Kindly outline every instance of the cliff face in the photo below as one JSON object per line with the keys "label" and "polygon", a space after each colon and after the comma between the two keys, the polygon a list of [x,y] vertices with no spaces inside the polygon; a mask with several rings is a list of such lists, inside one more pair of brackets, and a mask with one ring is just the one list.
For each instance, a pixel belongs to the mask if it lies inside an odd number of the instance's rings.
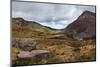
{"label": "cliff face", "polygon": [[69,26],[65,28],[65,31],[66,35],[67,35],[75,39],[81,40],[82,39],[86,39],[84,38],[88,39],[86,38],[92,38],[96,37],[96,14],[92,12],[88,11],[84,11],[78,18],[79,19],[76,19],[73,23],[69,24]]}

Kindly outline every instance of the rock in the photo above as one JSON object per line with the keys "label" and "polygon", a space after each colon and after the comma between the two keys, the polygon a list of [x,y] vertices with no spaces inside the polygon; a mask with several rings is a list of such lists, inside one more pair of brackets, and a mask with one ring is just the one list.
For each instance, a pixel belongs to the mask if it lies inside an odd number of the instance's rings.
{"label": "rock", "polygon": [[27,58],[32,58],[33,57],[29,51],[23,51],[19,52],[19,54],[17,56],[17,57],[22,59]]}
{"label": "rock", "polygon": [[84,11],[74,22],[68,25],[65,29],[65,33],[66,35],[78,40],[81,40],[91,38],[95,38],[96,36],[96,14],[92,12],[88,11]]}
{"label": "rock", "polygon": [[51,52],[46,50],[34,50],[32,51],[31,52],[31,53],[34,57],[35,58],[37,59],[38,57],[38,60],[45,59],[49,58],[51,54]]}
{"label": "rock", "polygon": [[31,59],[38,60],[45,59],[49,58],[51,53],[49,52],[51,51],[43,50],[34,50],[30,52],[28,51],[20,51],[18,55],[17,56],[18,59]]}
{"label": "rock", "polygon": [[35,49],[36,47],[36,43],[34,39],[30,38],[16,38],[12,40],[12,46],[18,48],[19,48],[25,51],[30,51]]}

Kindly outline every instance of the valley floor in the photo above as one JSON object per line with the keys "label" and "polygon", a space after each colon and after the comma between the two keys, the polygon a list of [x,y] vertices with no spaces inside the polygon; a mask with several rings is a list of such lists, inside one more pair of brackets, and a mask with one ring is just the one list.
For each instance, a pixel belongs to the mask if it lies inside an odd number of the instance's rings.
{"label": "valley floor", "polygon": [[[22,59],[18,60],[17,56],[18,52],[23,51],[24,51],[24,50],[18,47],[12,46],[12,61],[13,65],[29,65],[34,64],[32,65],[36,64],[34,65],[39,64],[46,64],[59,63],[72,62],[87,61],[95,61],[96,59],[96,43],[95,39],[91,39],[80,41],[74,40],[70,38],[63,36],[63,34],[49,34],[45,35],[40,35],[31,37],[27,38],[29,37],[23,37],[14,36],[15,40],[14,41],[18,40],[19,42],[21,38],[22,40],[26,39],[24,40],[29,41],[29,38],[32,39],[34,39],[36,43],[35,49],[33,49],[33,51],[36,50],[46,50],[50,52],[50,56],[47,58],[42,58],[41,60],[33,59],[34,58],[30,59]],[[18,42],[14,43],[16,45],[17,43]]]}

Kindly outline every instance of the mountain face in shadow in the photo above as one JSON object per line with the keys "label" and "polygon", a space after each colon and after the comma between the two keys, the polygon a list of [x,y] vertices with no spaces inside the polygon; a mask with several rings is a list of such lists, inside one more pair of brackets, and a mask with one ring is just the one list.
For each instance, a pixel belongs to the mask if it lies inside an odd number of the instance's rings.
{"label": "mountain face in shadow", "polygon": [[73,23],[69,24],[69,26],[65,28],[65,31],[64,31],[66,34],[67,35],[70,37],[74,38],[75,39],[82,40],[83,39],[92,38],[96,37],[96,14],[92,12],[88,11],[84,11],[78,18],[79,19],[76,19]]}

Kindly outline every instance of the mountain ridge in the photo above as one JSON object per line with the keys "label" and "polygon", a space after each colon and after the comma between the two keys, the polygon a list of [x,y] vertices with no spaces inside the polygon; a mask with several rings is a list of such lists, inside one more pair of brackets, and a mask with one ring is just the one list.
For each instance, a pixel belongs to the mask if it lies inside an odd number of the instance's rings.
{"label": "mountain ridge", "polygon": [[[54,31],[52,30],[56,31],[64,30],[62,29],[54,29],[50,27],[42,25],[39,23],[34,21],[30,21],[24,20],[24,19],[20,17],[18,17],[14,18],[16,17],[12,18],[12,22],[17,23],[18,23],[22,25],[26,25],[24,24],[28,25],[26,24],[34,25],[35,23],[35,25],[43,27],[48,28],[48,29]],[[19,22],[20,22],[21,23],[19,23]]]}
{"label": "mountain ridge", "polygon": [[65,29],[65,31],[66,35],[67,35],[75,39],[79,39],[80,40],[85,38],[89,38],[96,37],[96,13],[95,13],[88,11],[84,11],[74,22],[68,25]]}

